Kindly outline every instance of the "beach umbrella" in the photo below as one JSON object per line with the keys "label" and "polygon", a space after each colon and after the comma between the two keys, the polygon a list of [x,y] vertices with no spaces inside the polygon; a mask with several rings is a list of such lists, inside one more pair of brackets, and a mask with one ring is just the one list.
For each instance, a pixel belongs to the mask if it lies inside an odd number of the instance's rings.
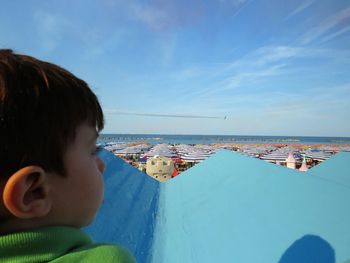
{"label": "beach umbrella", "polygon": [[338,146],[338,147],[337,151],[348,152],[350,152],[350,145],[341,145],[343,146]]}
{"label": "beach umbrella", "polygon": [[177,157],[173,157],[172,160],[173,158],[174,163],[182,163],[182,159]]}
{"label": "beach umbrella", "polygon": [[150,157],[159,156],[171,158],[177,157],[177,154],[173,152],[167,151],[156,150],[152,150],[146,153],[146,155]]}
{"label": "beach umbrella", "polygon": [[125,148],[124,144],[120,143],[108,143],[104,146],[104,150],[105,149],[112,152],[114,151],[121,150]]}
{"label": "beach umbrella", "polygon": [[141,157],[143,158],[139,158],[138,161],[138,162],[142,163],[146,163],[147,161],[147,157]]}
{"label": "beach umbrella", "polygon": [[138,147],[127,147],[123,149],[116,150],[112,151],[116,154],[125,155],[127,155],[140,154],[144,152]]}
{"label": "beach umbrella", "polygon": [[180,154],[180,156],[183,161],[190,162],[200,162],[204,160],[210,156],[211,154],[211,153],[195,150],[192,151],[184,154]]}
{"label": "beach umbrella", "polygon": [[308,171],[308,168],[306,163],[306,159],[305,155],[304,155],[302,164],[300,168],[299,167],[299,171],[303,171],[304,172]]}
{"label": "beach umbrella", "polygon": [[288,156],[288,153],[277,152],[274,152],[270,153],[260,157],[260,159],[268,161],[276,161],[285,162]]}
{"label": "beach umbrella", "polygon": [[247,145],[240,148],[243,154],[253,157],[258,157],[262,155],[265,155],[275,149],[277,149],[276,148],[268,146],[253,146]]}
{"label": "beach umbrella", "polygon": [[332,154],[328,152],[322,151],[306,151],[305,153],[307,158],[309,158],[313,160],[322,161],[323,161],[331,157]]}
{"label": "beach umbrella", "polygon": [[288,168],[295,169],[296,160],[295,159],[293,155],[294,154],[290,152],[288,155],[288,157],[286,159],[286,163]]}
{"label": "beach umbrella", "polygon": [[147,155],[152,157],[158,155],[158,156],[172,158],[177,157],[177,154],[174,148],[174,147],[171,146],[166,144],[159,144],[155,146],[146,153]]}
{"label": "beach umbrella", "polygon": [[300,152],[290,147],[286,147],[282,148],[279,148],[276,150],[260,157],[260,159],[271,162],[276,162],[285,163],[289,155],[289,153],[292,153],[293,156],[296,161],[302,160],[301,159],[301,157]]}
{"label": "beach umbrella", "polygon": [[208,156],[203,157],[205,156],[197,156],[191,155],[189,156],[182,156],[182,160],[186,162],[193,162],[195,163],[200,162],[206,159],[207,157]]}
{"label": "beach umbrella", "polygon": [[172,176],[173,177],[175,177],[180,173],[176,170],[178,169],[174,169]]}

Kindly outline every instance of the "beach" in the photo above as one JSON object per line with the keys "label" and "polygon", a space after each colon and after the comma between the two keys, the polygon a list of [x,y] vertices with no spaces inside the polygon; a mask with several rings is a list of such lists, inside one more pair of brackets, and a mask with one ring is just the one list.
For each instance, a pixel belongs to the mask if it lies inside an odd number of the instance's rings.
{"label": "beach", "polygon": [[[108,142],[100,143],[100,146],[126,161],[128,163],[141,171],[147,173],[147,161],[151,158],[156,158],[163,157],[172,159],[175,173],[170,176],[173,177],[202,162],[218,151],[223,150],[233,151],[251,158],[255,158],[278,165],[288,167],[302,171],[306,171],[330,158],[339,152],[350,152],[350,143],[344,143],[344,137],[342,143],[300,143],[300,139],[295,139],[271,138],[267,139],[274,140],[272,144],[264,142],[254,143],[251,137],[249,143],[241,142],[225,142],[203,143],[192,143],[188,144],[182,143],[162,143],[163,139],[159,137],[150,136],[146,138],[142,136],[138,136],[128,137],[124,136],[117,137],[113,136]],[[154,140],[157,137],[158,144],[153,144],[149,142]],[[120,141],[112,141],[116,138],[123,139]],[[340,140],[340,138],[335,138],[331,141]],[[211,142],[214,138],[210,138],[207,142]],[[255,138],[255,141],[261,140],[261,138]],[[290,166],[288,162],[293,162]],[[129,138],[129,142],[125,139]],[[226,140],[231,138],[223,138]]]}

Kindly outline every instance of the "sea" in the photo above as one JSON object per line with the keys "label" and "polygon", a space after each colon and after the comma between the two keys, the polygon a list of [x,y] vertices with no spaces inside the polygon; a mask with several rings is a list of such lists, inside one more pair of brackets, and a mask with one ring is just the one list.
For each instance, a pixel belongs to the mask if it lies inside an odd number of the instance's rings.
{"label": "sea", "polygon": [[256,144],[350,144],[350,137],[322,137],[300,136],[274,136],[230,135],[173,135],[151,134],[100,134],[97,143],[122,142],[126,143],[131,142],[144,142],[153,145],[164,143],[167,144],[202,144],[225,143],[233,143]]}

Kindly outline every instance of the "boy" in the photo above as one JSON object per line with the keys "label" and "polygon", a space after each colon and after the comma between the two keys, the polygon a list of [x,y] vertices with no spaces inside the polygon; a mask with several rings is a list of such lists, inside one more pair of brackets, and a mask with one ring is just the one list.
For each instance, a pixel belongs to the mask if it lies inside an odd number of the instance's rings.
{"label": "boy", "polygon": [[90,223],[93,219],[102,200],[103,192],[103,177],[104,163],[96,154],[96,139],[104,124],[102,110],[96,97],[84,81],[77,78],[69,72],[55,65],[28,56],[15,54],[10,50],[0,50],[0,218],[0,262],[133,262],[132,256],[125,250],[117,246],[104,244],[93,244],[91,239],[79,229]]}

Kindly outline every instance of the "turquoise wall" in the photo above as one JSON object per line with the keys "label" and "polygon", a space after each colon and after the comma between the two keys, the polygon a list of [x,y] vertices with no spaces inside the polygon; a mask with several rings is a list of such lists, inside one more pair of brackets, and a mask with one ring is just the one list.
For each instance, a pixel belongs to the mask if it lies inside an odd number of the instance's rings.
{"label": "turquoise wall", "polygon": [[133,253],[139,262],[282,262],[343,262],[350,259],[350,231],[348,225],[350,221],[350,189],[348,183],[349,174],[344,163],[350,163],[350,153],[341,153],[305,173],[272,164],[229,151],[221,151],[166,183],[161,184],[105,151],[101,155],[108,165],[105,175],[106,185],[105,200],[94,223],[86,229],[97,241],[116,242],[125,246]]}

